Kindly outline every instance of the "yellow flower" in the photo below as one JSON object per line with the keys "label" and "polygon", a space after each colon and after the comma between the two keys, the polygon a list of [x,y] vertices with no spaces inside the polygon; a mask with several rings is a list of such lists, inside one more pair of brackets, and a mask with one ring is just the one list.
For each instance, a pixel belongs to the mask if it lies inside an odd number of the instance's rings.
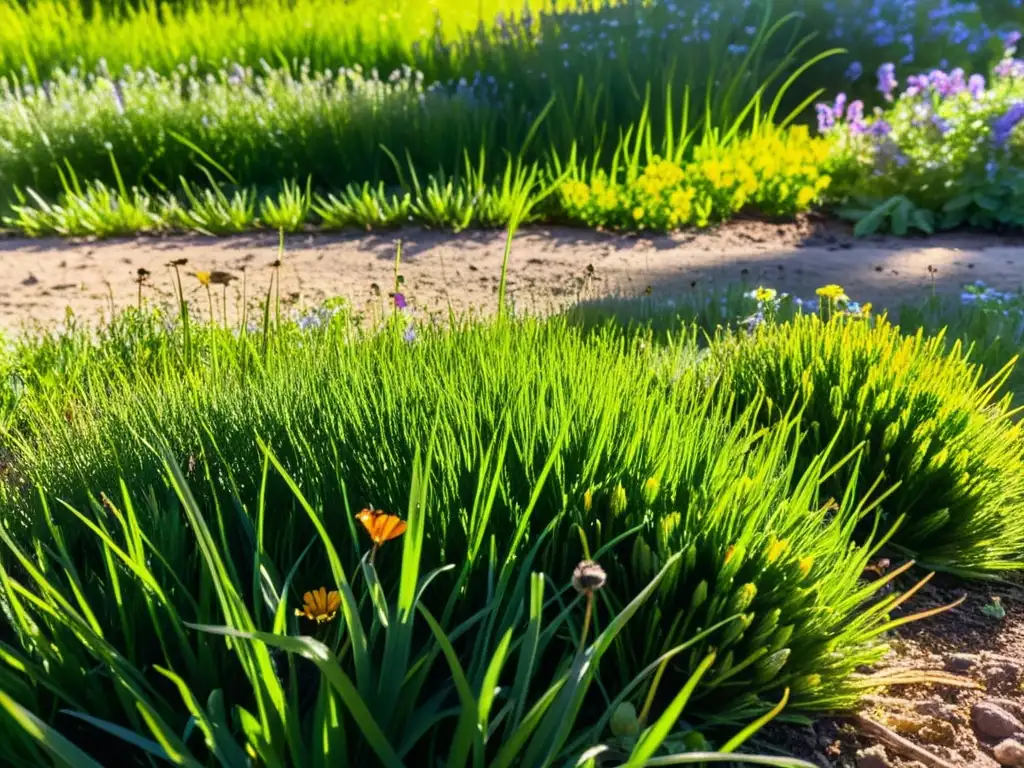
{"label": "yellow flower", "polygon": [[318,623],[330,622],[336,615],[340,604],[340,595],[338,591],[327,591],[324,586],[317,590],[305,593],[303,597],[304,602],[303,606],[295,611],[296,616],[303,616],[310,620],[314,620]]}
{"label": "yellow flower", "polygon": [[834,302],[841,301],[848,301],[848,297],[842,287],[836,284],[830,284],[825,286],[821,287],[816,290],[816,294],[820,297]]}
{"label": "yellow flower", "polygon": [[774,289],[762,287],[758,287],[754,294],[754,298],[759,302],[766,302],[774,300],[777,295],[777,291]]}
{"label": "yellow flower", "polygon": [[198,281],[202,286],[206,286],[210,285],[211,279],[211,272],[207,271],[196,271],[195,276]]}
{"label": "yellow flower", "polygon": [[593,498],[592,491],[589,487],[583,494],[583,500],[584,510],[589,513],[592,508],[592,502]]}
{"label": "yellow flower", "polygon": [[814,557],[809,556],[799,559],[798,566],[803,577],[807,577],[813,565]]}
{"label": "yellow flower", "polygon": [[861,315],[864,317],[869,317],[871,313],[872,309],[872,303],[868,302],[861,305]]}
{"label": "yellow flower", "polygon": [[638,206],[633,209],[632,214],[634,220],[639,221],[643,218],[644,214],[644,209]]}
{"label": "yellow flower", "polygon": [[816,191],[812,187],[804,186],[797,192],[796,202],[799,207],[803,208],[807,206],[812,202],[816,195]]}

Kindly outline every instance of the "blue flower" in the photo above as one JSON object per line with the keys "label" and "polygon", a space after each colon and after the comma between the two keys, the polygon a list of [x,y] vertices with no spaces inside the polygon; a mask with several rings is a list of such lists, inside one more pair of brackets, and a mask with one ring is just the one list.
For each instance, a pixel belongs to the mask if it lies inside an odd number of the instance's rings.
{"label": "blue flower", "polygon": [[992,134],[994,143],[998,146],[1002,146],[1006,144],[1016,127],[1024,118],[1024,102],[1018,102],[1013,105],[1001,116],[994,121],[992,125]]}
{"label": "blue flower", "polygon": [[858,61],[853,61],[848,67],[845,74],[846,78],[851,81],[856,81],[863,75],[863,65]]}

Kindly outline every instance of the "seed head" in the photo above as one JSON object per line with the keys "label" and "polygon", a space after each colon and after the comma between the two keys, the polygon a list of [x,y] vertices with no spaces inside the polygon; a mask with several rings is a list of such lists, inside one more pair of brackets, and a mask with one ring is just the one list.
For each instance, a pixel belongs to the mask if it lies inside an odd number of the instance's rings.
{"label": "seed head", "polygon": [[574,570],[572,578],[573,587],[580,593],[591,593],[602,588],[605,584],[607,576],[604,570],[597,562],[586,560],[579,563]]}
{"label": "seed head", "polygon": [[218,270],[214,270],[209,273],[209,280],[211,284],[226,286],[230,284],[235,278],[231,273]]}

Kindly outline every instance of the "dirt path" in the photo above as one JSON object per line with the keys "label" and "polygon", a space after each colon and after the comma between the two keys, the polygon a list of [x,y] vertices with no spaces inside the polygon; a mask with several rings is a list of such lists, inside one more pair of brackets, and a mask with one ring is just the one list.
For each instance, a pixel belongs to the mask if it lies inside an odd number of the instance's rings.
{"label": "dirt path", "polygon": [[[957,234],[925,239],[855,239],[840,225],[805,222],[777,225],[760,222],[736,222],[711,232],[668,236],[628,237],[571,229],[526,229],[515,240],[509,271],[509,294],[521,309],[544,311],[576,300],[615,293],[638,294],[649,286],[655,296],[678,297],[691,291],[737,283],[764,284],[808,298],[823,283],[841,283],[852,297],[885,308],[922,298],[932,289],[955,296],[964,284],[978,279],[1006,291],[1024,287],[1024,238]],[[172,282],[166,263],[174,259],[188,259],[183,271],[222,270],[238,278],[228,290],[236,303],[244,281],[248,297],[265,293],[278,252],[276,235],[261,234],[219,239],[191,236],[126,239],[97,242],[0,238],[0,328],[13,330],[26,321],[60,322],[69,306],[81,317],[89,320],[138,302],[138,269],[150,272],[144,295],[148,301],[170,301]],[[410,230],[402,232],[359,236],[299,235],[287,238],[281,276],[281,295],[308,307],[327,297],[343,296],[358,304],[378,301],[393,286],[395,241],[402,238],[405,293],[420,307],[494,310],[505,238],[501,232],[442,233]],[[185,277],[185,291],[204,307],[208,299],[194,278]]]}

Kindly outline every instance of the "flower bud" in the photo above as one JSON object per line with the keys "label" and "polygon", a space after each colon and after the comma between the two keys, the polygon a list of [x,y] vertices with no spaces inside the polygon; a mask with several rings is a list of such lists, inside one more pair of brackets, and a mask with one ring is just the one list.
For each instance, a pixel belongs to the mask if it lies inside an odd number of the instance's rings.
{"label": "flower bud", "polygon": [[634,705],[628,702],[624,702],[618,705],[612,715],[610,722],[610,728],[613,734],[618,737],[639,735],[640,729],[640,724],[637,711]]}

